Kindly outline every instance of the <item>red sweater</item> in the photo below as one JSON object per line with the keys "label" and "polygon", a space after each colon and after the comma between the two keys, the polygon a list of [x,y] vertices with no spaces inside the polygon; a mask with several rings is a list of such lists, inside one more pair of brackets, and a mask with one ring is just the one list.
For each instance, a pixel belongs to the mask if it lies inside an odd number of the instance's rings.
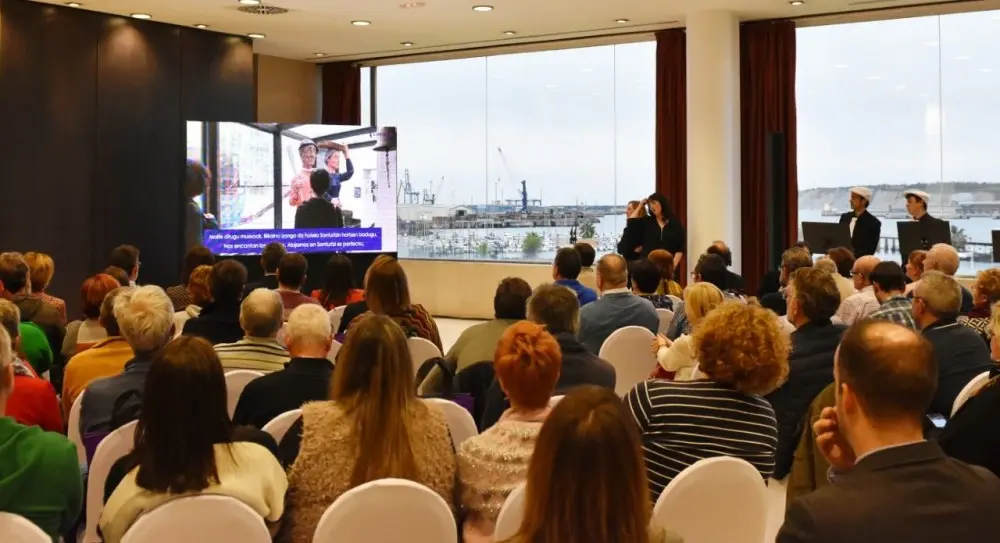
{"label": "red sweater", "polygon": [[56,394],[51,384],[43,379],[25,375],[15,375],[14,380],[14,389],[8,400],[5,414],[24,426],[38,426],[44,430],[59,433],[65,433],[62,416]]}

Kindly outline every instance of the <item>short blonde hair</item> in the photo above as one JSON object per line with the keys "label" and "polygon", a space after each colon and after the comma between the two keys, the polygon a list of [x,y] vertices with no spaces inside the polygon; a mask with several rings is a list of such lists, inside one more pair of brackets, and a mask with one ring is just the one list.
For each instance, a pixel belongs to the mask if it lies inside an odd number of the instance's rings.
{"label": "short blonde hair", "polygon": [[992,268],[980,272],[976,280],[975,285],[976,293],[985,297],[990,304],[1000,301],[1000,268]]}
{"label": "short blonde hair", "polygon": [[696,325],[711,311],[722,304],[725,300],[722,291],[716,286],[707,282],[700,282],[688,286],[684,291],[685,313],[691,325]]}
{"label": "short blonde hair", "polygon": [[954,276],[960,265],[960,260],[957,250],[949,244],[939,243],[931,247],[926,256],[924,263],[924,269],[926,270],[927,262],[931,261],[934,265],[933,269],[941,272],[948,276]]}
{"label": "short blonde hair", "polygon": [[173,304],[162,288],[155,286],[144,286],[125,289],[114,299],[114,314],[122,335],[136,353],[151,353],[161,348],[172,338],[171,329],[173,325]]}
{"label": "short blonde hair", "polygon": [[835,262],[831,258],[827,257],[822,257],[814,263],[813,267],[831,274],[837,274],[839,273]]}
{"label": "short blonde hair", "polygon": [[764,395],[774,390],[784,379],[788,372],[789,339],[782,331],[773,313],[763,308],[755,300],[747,304],[734,303],[724,304],[708,314],[692,334],[700,370],[715,382],[732,387],[738,391],[750,395]]}
{"label": "short blonde hair", "polygon": [[47,288],[54,274],[54,262],[50,255],[37,252],[28,252],[24,256],[29,268],[30,278],[33,292],[42,292]]}
{"label": "short blonde hair", "polygon": [[960,314],[962,298],[961,287],[953,278],[937,270],[932,270],[924,273],[914,291],[914,297],[923,300],[928,309],[934,316],[944,319],[955,318]]}
{"label": "short blonde hair", "polygon": [[286,326],[286,338],[289,343],[300,341],[312,344],[321,344],[331,340],[333,333],[328,313],[320,304],[309,303],[298,306],[290,314]]}

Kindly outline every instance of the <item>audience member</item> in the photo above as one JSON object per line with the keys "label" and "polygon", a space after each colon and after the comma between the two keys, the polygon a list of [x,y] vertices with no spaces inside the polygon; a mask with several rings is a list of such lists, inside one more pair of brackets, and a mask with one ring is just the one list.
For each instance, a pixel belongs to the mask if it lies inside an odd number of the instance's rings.
{"label": "audience member", "polygon": [[160,349],[172,339],[173,306],[163,290],[155,285],[121,290],[114,299],[114,315],[121,333],[134,353],[134,358],[125,364],[123,371],[117,375],[92,381],[84,390],[81,407],[80,431],[82,435],[106,433],[115,429],[114,423],[124,423],[136,418],[141,402],[141,397],[153,358]]}
{"label": "audience member", "polygon": [[247,276],[247,269],[239,262],[232,259],[220,260],[213,266],[209,278],[209,288],[212,301],[204,306],[198,316],[185,322],[182,334],[203,337],[214,345],[235,342],[244,336],[239,320],[241,298]]}
{"label": "audience member", "polygon": [[651,503],[648,498],[648,484],[639,436],[626,408],[612,390],[587,386],[570,393],[551,412],[538,435],[527,473],[523,519],[517,534],[503,543],[552,543],[575,542],[600,543],[677,543],[681,538],[650,525]]}
{"label": "audience member", "polygon": [[523,321],[508,327],[497,345],[494,364],[496,379],[508,398],[511,406],[494,426],[482,433],[463,442],[458,451],[458,468],[463,518],[463,543],[492,543],[495,523],[500,510],[511,491],[525,479],[535,442],[543,422],[549,413],[549,402],[559,376],[562,356],[556,339],[541,325]]}
{"label": "audience member", "polygon": [[47,372],[59,371],[60,379],[63,367],[57,369],[52,367],[54,355],[44,332],[34,323],[22,321],[19,326],[19,335],[16,339],[17,349],[21,360],[29,364],[36,375],[42,376]]}
{"label": "audience member", "polygon": [[652,380],[639,383],[625,396],[642,437],[653,503],[674,477],[698,460],[723,455],[744,459],[755,467],[765,479],[773,474],[778,436],[777,424],[772,406],[761,396],[774,390],[787,374],[789,345],[772,313],[754,303],[748,304],[724,304],[708,314],[694,333],[695,355],[699,362],[699,369],[707,378],[703,380],[684,382]]}
{"label": "audience member", "polygon": [[781,316],[785,315],[787,310],[787,304],[784,292],[782,291],[788,284],[792,273],[801,268],[811,267],[813,264],[811,255],[804,250],[794,247],[783,252],[780,270],[780,275],[779,279],[782,290],[775,292],[770,293],[760,298],[760,302],[763,307],[772,311]]}
{"label": "audience member", "polygon": [[316,300],[302,293],[307,277],[308,262],[303,255],[296,253],[288,253],[281,259],[277,275],[279,285],[277,291],[282,300],[284,311],[284,318],[287,320],[289,314],[300,305],[307,304],[319,304]]}
{"label": "audience member", "polygon": [[680,297],[683,292],[683,287],[674,279],[675,273],[674,259],[672,254],[668,251],[664,249],[656,249],[649,253],[647,260],[655,265],[659,271],[660,279],[654,294],[663,295],[670,295]]}
{"label": "audience member", "polygon": [[0,511],[21,516],[35,524],[54,542],[59,541],[61,535],[70,533],[77,522],[84,500],[83,483],[74,445],[61,435],[18,423],[7,410],[10,397],[17,381],[12,341],[5,325],[0,327]]}
{"label": "audience member", "polygon": [[846,279],[851,279],[853,269],[856,259],[854,253],[850,248],[844,247],[837,247],[831,249],[827,252],[826,257],[833,261],[836,266],[838,275]]}
{"label": "audience member", "polygon": [[95,380],[120,374],[124,370],[127,363],[135,358],[135,354],[130,344],[122,334],[114,312],[117,299],[122,293],[129,292],[134,287],[121,287],[110,291],[104,298],[99,307],[99,323],[107,333],[107,338],[99,342],[89,349],[73,356],[66,365],[62,391],[63,412],[68,415],[73,404],[79,395]]}
{"label": "audience member", "polygon": [[188,305],[181,310],[175,312],[174,317],[175,337],[180,336],[187,321],[200,315],[203,308],[212,302],[209,284],[213,266],[203,265],[195,268],[189,276],[186,286]]}
{"label": "audience member", "polygon": [[880,304],[879,308],[870,314],[868,318],[874,320],[887,320],[907,327],[913,330],[918,330],[912,314],[912,303],[905,295],[905,275],[903,270],[896,262],[881,262],[873,270],[870,277],[873,287],[873,292]]}
{"label": "audience member", "polygon": [[[722,291],[725,300],[739,300],[741,299],[725,290],[725,264],[718,255],[702,255],[697,262],[693,275],[693,282],[696,284],[704,282],[715,286]],[[692,323],[688,320],[685,301],[680,301],[674,309],[674,316],[667,328],[666,335],[667,339],[675,341],[682,335],[691,333]]]}
{"label": "audience member", "polygon": [[309,179],[309,185],[312,191],[312,197],[297,207],[294,217],[294,228],[342,228],[344,224],[342,212],[334,204],[323,197],[331,187],[331,173],[323,169],[316,169],[311,172]]}
{"label": "audience member", "polygon": [[[759,284],[757,294],[757,298],[761,300],[768,294],[780,292],[782,286],[780,281],[781,271],[780,266],[778,269],[770,270],[765,273]],[[796,248],[804,250],[809,256],[811,261],[813,252],[804,241],[799,241],[791,248]]]}
{"label": "audience member", "polygon": [[128,273],[124,270],[116,266],[107,266],[101,273],[111,276],[120,286],[124,287],[131,286],[131,283],[129,279]]}
{"label": "audience member", "polygon": [[914,320],[923,335],[932,345],[937,371],[937,387],[930,403],[930,413],[949,417],[955,400],[962,388],[975,376],[994,367],[989,350],[977,333],[957,322],[961,304],[960,286],[954,279],[938,271],[926,271],[914,292],[912,307]]}
{"label": "audience member", "polygon": [[[365,313],[369,310],[368,305],[366,300],[362,299],[360,301],[348,304],[345,308],[338,328],[335,335],[340,339],[342,339],[353,320]],[[376,256],[366,271],[363,281],[363,287],[367,291],[368,280],[374,267],[380,266],[393,259],[391,255],[382,254]]]}
{"label": "audience member", "polygon": [[1000,301],[1000,268],[992,268],[979,272],[972,288],[973,298],[973,306],[972,310],[964,314],[964,318],[958,319],[962,324],[971,328],[981,335],[986,343],[990,343],[989,324],[992,305]]}
{"label": "audience member", "polygon": [[786,505],[791,505],[795,499],[810,493],[829,484],[830,466],[820,449],[812,423],[819,419],[824,409],[835,407],[836,403],[835,394],[836,385],[832,382],[816,396],[810,404],[806,413],[802,420],[803,426],[799,441],[794,452],[794,457],[791,469],[786,481]]}
{"label": "audience member", "polygon": [[[0,282],[5,290],[9,294],[8,298],[19,308],[21,323],[33,323],[44,332],[49,348],[53,354],[50,377],[54,385],[61,386],[64,361],[61,351],[65,334],[62,316],[56,308],[41,299],[32,297],[29,265],[22,254],[9,252],[0,254]],[[41,369],[39,374],[47,370]]]}
{"label": "audience member", "polygon": [[[405,334],[393,320],[385,315],[373,314],[360,319],[348,336],[339,356],[338,368],[330,387],[330,401],[308,403],[303,408],[302,416],[281,442],[282,458],[289,467],[289,518],[277,540],[284,543],[310,543],[319,521],[326,509],[344,492],[370,481],[385,478],[399,478],[415,481],[433,490],[455,509],[456,459],[447,423],[442,413],[419,400],[413,387],[411,362]],[[312,312],[312,307],[297,310]]]}
{"label": "audience member", "polygon": [[744,292],[745,288],[745,282],[742,276],[730,270],[733,264],[731,251],[724,241],[717,240],[706,250],[705,254],[713,254],[721,257],[726,265],[726,283],[725,290],[740,293]]}
{"label": "audience member", "polygon": [[192,303],[190,293],[190,280],[192,273],[198,268],[202,266],[210,267],[215,264],[215,258],[210,250],[202,246],[198,245],[189,249],[185,256],[181,274],[180,284],[174,286],[168,287],[165,291],[170,298],[173,304],[175,312],[184,311],[189,305],[201,305]]}
{"label": "audience member", "polygon": [[277,292],[269,289],[255,289],[241,303],[240,322],[245,337],[233,343],[216,344],[215,350],[225,371],[240,369],[270,372],[284,369],[289,360],[289,351],[276,339],[283,323],[283,308],[280,296]]}
{"label": "audience member", "polygon": [[43,253],[33,252],[28,252],[24,256],[30,270],[31,296],[39,299],[55,308],[61,316],[61,324],[65,326],[67,322],[67,313],[65,300],[49,295],[46,291],[51,282],[55,269],[55,264],[51,256]]}
{"label": "audience member", "polygon": [[656,334],[659,327],[659,318],[652,303],[633,294],[627,287],[627,269],[625,260],[619,255],[609,254],[602,257],[597,266],[597,274],[598,290],[601,294],[600,299],[580,309],[580,331],[579,336],[584,346],[593,354],[598,354],[605,340],[615,331],[625,326],[641,326]]}
{"label": "audience member", "polygon": [[[285,344],[291,358],[284,368],[254,380],[248,384],[241,394],[233,418],[234,423],[261,428],[280,414],[302,407],[306,402],[326,400],[334,364],[326,358],[334,339],[327,313],[317,304],[306,304],[292,312],[285,327]],[[412,369],[408,375],[412,376]]]}
{"label": "audience member", "polygon": [[[658,335],[653,342],[653,351],[663,372],[676,372],[672,380],[687,381],[694,380],[698,364],[691,334],[685,334],[673,342],[664,335]],[[712,283],[700,282],[689,286],[684,293],[684,312],[693,331],[706,315],[725,301],[722,291]]]}
{"label": "audience member", "polygon": [[916,250],[911,252],[907,259],[905,269],[907,278],[909,283],[915,282],[919,281],[924,270],[924,266],[923,265],[927,255],[927,251],[923,250]]}
{"label": "audience member", "polygon": [[[525,280],[514,277],[508,277],[501,281],[496,290],[494,298],[494,319],[471,326],[462,333],[444,357],[446,364],[455,374],[479,362],[492,360],[500,339],[511,325],[526,318],[527,302],[532,293],[531,288]],[[435,395],[443,392],[441,370],[435,366],[430,372],[424,381],[421,388],[423,394]]]}
{"label": "audience member", "polygon": [[436,323],[433,318],[423,306],[411,303],[407,278],[402,266],[392,257],[381,260],[377,259],[369,270],[366,282],[366,303],[371,313],[389,316],[402,328],[407,337],[420,337],[432,342],[443,352],[442,344]]}
{"label": "audience member", "polygon": [[85,280],[81,288],[81,295],[83,319],[70,322],[66,328],[66,333],[61,350],[64,357],[68,360],[76,354],[90,348],[108,337],[105,327],[100,323],[101,307],[105,298],[109,292],[122,286],[113,277],[102,273],[91,277]]}
{"label": "audience member", "polygon": [[794,273],[786,289],[786,297],[788,301],[788,319],[796,330],[791,335],[792,346],[788,361],[789,371],[787,380],[776,390],[764,397],[773,408],[778,425],[778,445],[775,461],[774,478],[783,480],[790,471],[794,453],[803,428],[803,419],[811,402],[833,379],[832,371],[835,351],[847,327],[830,322],[841,301],[832,275],[816,268],[801,268]]}
{"label": "audience member", "polygon": [[840,274],[834,261],[828,257],[822,257],[814,263],[814,267],[831,274],[837,287],[841,302],[857,292],[851,279],[845,277]]}
{"label": "audience member", "polygon": [[633,260],[629,266],[629,271],[631,275],[632,287],[632,291],[636,296],[648,300],[657,309],[662,309],[673,310],[674,303],[668,294],[656,294],[661,282],[660,269],[649,260]]}
{"label": "audience member", "polygon": [[841,303],[836,315],[843,323],[849,326],[858,321],[865,319],[880,308],[880,302],[874,292],[871,277],[873,271],[880,262],[877,257],[869,255],[860,257],[855,261],[852,273],[855,287],[858,292],[845,300]]}
{"label": "audience member", "polygon": [[323,288],[312,291],[311,297],[319,302],[325,309],[330,310],[353,303],[364,300],[364,290],[354,288],[354,276],[352,260],[344,254],[333,254],[325,266]]}
{"label": "audience member", "polygon": [[[924,260],[923,267],[924,272],[931,271],[938,271],[950,277],[954,277],[958,270],[960,265],[959,255],[955,248],[947,244],[939,243],[931,247]],[[960,315],[966,315],[972,311],[974,303],[973,294],[963,286],[959,285],[961,292],[961,304]],[[906,294],[910,295],[919,283],[919,281],[908,285]]]}
{"label": "audience member", "polygon": [[262,252],[260,263],[264,273],[263,278],[246,284],[242,293],[244,297],[254,290],[260,288],[275,290],[278,289],[277,271],[282,259],[286,254],[286,250],[283,244],[276,242],[271,242],[266,245]]}
{"label": "audience member", "polygon": [[[548,332],[553,335],[559,345],[562,358],[561,368],[554,395],[564,395],[570,390],[576,387],[589,384],[614,389],[616,382],[615,369],[611,364],[588,351],[578,339],[580,308],[576,297],[573,292],[554,284],[547,284],[537,287],[528,301],[527,316],[530,321],[545,326]],[[479,429],[484,430],[493,426],[510,406],[500,384],[495,379],[488,392]]]}
{"label": "audience member", "polygon": [[558,250],[554,260],[552,276],[555,283],[573,290],[576,294],[580,305],[584,306],[597,300],[598,296],[596,291],[581,284],[578,280],[582,267],[580,254],[572,247],[565,247]]}
{"label": "audience member", "polygon": [[136,282],[141,265],[139,249],[131,245],[120,245],[111,251],[109,265],[120,268],[125,271],[128,276],[129,281],[128,286],[136,286]]}
{"label": "audience member", "polygon": [[[0,324],[8,333],[10,352],[0,354],[0,356],[9,356],[11,360],[8,364],[13,373],[13,390],[8,390],[5,415],[14,419],[17,423],[27,426],[37,426],[47,431],[61,433],[64,429],[56,392],[50,383],[37,375],[23,362],[17,357],[16,348],[19,336],[20,313],[16,305],[7,300],[0,300]],[[5,374],[0,373],[0,379]]]}
{"label": "audience member", "polygon": [[937,370],[930,345],[911,330],[893,323],[864,321],[849,329],[835,357],[836,408],[826,408],[814,426],[818,445],[833,469],[832,483],[791,503],[776,542],[844,542],[961,541],[986,537],[1000,531],[1000,480],[986,470],[946,457],[938,445],[923,439],[923,421],[934,393]]}
{"label": "audience member", "polygon": [[275,443],[267,433],[256,437],[258,441],[268,442],[272,450],[255,442],[234,440],[234,430],[227,411],[227,391],[223,370],[210,344],[202,338],[182,337],[163,348],[153,359],[144,388],[141,413],[136,427],[134,453],[120,461],[111,472],[128,470],[116,485],[114,475],[109,475],[108,486],[114,488],[101,514],[99,526],[105,543],[117,543],[141,515],[181,495],[202,494],[222,495],[237,499],[251,508],[268,523],[276,524],[283,514],[287,482],[285,474],[274,455]]}
{"label": "audience member", "polygon": [[581,272],[577,279],[584,286],[596,292],[596,276],[593,267],[596,257],[596,251],[593,245],[587,242],[578,242],[572,247],[579,253],[581,260]]}

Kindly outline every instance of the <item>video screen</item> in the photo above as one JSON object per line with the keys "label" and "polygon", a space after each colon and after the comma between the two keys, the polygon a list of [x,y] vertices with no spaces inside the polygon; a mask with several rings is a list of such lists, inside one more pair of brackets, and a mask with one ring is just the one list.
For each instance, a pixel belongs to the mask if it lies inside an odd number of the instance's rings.
{"label": "video screen", "polygon": [[289,251],[303,253],[344,252],[395,252],[397,240],[396,198],[397,176],[396,131],[394,127],[360,127],[354,126],[211,122],[189,121],[187,125],[187,150],[188,194],[185,236],[188,247],[199,244],[220,255],[258,255],[266,244],[276,241],[283,243]]}

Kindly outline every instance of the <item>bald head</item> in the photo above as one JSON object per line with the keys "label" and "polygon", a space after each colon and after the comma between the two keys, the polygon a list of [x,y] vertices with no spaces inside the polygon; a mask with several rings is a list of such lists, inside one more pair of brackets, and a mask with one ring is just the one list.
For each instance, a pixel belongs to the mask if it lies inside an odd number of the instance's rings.
{"label": "bald head", "polygon": [[242,300],[240,315],[240,324],[247,337],[270,338],[275,337],[282,325],[283,317],[283,305],[279,294],[275,291],[263,288],[254,290]]}
{"label": "bald head", "polygon": [[597,285],[602,292],[608,290],[620,288],[625,288],[627,283],[627,266],[626,262],[620,255],[614,254],[607,254],[599,260],[596,271],[599,284]]}
{"label": "bald head", "polygon": [[727,267],[732,265],[732,254],[730,249],[723,240],[715,240],[712,244],[706,251],[706,254],[714,254],[720,256],[723,260]]}
{"label": "bald head", "polygon": [[960,263],[958,253],[955,248],[947,244],[940,243],[934,245],[927,253],[924,263],[924,271],[933,270],[939,271],[949,276],[953,276],[957,273]]}
{"label": "bald head", "polygon": [[854,279],[855,287],[859,290],[871,284],[870,276],[880,261],[877,257],[868,255],[858,258],[855,262],[852,268],[852,274]]}

